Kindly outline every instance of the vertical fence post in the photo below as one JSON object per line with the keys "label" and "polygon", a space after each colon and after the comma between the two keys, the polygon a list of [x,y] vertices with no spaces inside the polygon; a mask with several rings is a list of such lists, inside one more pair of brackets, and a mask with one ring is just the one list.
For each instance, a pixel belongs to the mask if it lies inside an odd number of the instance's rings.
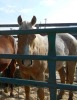
{"label": "vertical fence post", "polygon": [[[48,79],[49,84],[53,84],[56,85],[56,61],[54,61],[48,60],[49,76],[49,81]],[[48,56],[56,56],[55,43],[55,41],[56,33],[51,33],[53,34],[48,34],[48,39],[49,45]],[[53,99],[51,100],[56,100],[56,90],[57,92],[56,88],[52,87],[54,88],[49,87],[50,93],[50,100]]]}

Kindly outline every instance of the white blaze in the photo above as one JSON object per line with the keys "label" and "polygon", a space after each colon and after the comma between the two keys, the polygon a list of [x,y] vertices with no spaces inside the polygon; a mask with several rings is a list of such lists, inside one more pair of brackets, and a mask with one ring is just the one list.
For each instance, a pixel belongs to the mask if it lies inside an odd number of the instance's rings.
{"label": "white blaze", "polygon": [[[30,49],[28,44],[27,44],[24,49],[24,54],[26,55],[30,55]],[[24,60],[23,63],[26,67],[30,66],[31,64],[31,60]]]}

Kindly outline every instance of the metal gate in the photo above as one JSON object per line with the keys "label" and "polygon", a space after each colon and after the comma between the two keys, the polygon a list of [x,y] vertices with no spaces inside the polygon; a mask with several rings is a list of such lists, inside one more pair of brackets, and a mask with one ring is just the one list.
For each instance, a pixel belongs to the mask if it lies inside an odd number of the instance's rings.
{"label": "metal gate", "polygon": [[[37,81],[31,80],[18,79],[12,78],[12,79],[10,78],[0,77],[0,82],[5,83],[16,84],[21,85],[25,85],[23,86],[28,85],[28,86],[31,85],[29,86],[44,87],[42,88],[46,87],[49,88],[50,92],[50,100],[56,100],[56,93],[57,89],[59,89],[72,90],[77,91],[77,87],[76,85],[72,85],[64,84],[56,83],[56,69],[55,71],[56,67],[56,61],[77,61],[77,56],[58,56],[56,55],[55,46],[55,41],[56,33],[76,33],[77,31],[77,27],[73,26],[75,27],[70,27],[66,26],[68,27],[61,27],[46,29],[42,29],[26,30],[4,30],[6,31],[0,30],[0,35],[6,35],[4,34],[10,35],[25,34],[42,34],[47,33],[48,35],[49,49],[47,57],[46,55],[21,55],[17,54],[19,55],[3,54],[5,55],[1,54],[0,53],[0,58],[4,58],[8,59],[6,58],[12,59],[10,58],[15,59],[25,59],[40,60],[47,60],[48,62],[49,73],[49,77],[48,82]],[[52,46],[51,44],[52,41]]]}

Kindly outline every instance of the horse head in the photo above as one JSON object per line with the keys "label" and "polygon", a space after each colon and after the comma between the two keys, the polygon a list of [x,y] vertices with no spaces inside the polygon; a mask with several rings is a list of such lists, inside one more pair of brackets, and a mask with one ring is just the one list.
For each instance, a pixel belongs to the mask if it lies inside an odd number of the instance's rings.
{"label": "horse head", "polygon": [[[29,55],[33,54],[34,45],[34,41],[36,37],[36,35],[35,34],[29,35],[31,34],[26,34],[24,35],[18,35],[18,48],[22,48],[20,49],[18,49],[18,54],[22,54]],[[23,22],[21,15],[20,17],[19,15],[17,20],[19,25],[19,30],[22,30],[33,29],[34,24],[35,26],[36,21],[36,17],[34,15],[30,22],[24,21]],[[23,60],[22,63],[23,64],[26,66],[28,66],[32,64],[32,60]]]}

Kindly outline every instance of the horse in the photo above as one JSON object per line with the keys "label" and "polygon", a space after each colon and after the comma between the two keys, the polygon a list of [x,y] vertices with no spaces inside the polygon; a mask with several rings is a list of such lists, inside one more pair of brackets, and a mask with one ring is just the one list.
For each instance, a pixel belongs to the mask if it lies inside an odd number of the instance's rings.
{"label": "horse", "polygon": [[[39,34],[26,34],[24,35],[18,35],[18,54],[31,55],[47,55],[48,53],[48,39],[47,35],[45,36],[43,36]],[[30,79],[30,76],[34,78],[33,79],[40,81],[44,81],[45,79],[45,74],[48,68],[48,64],[47,61],[37,60],[26,60],[18,59],[17,61],[19,65],[19,68],[21,76],[24,79]],[[56,44],[55,42],[56,48],[56,54],[61,56],[76,55],[77,53],[76,54],[77,47],[76,49],[77,45],[77,40],[73,36],[68,33],[64,34],[65,33],[61,34],[57,33],[56,36]],[[66,61],[66,65],[67,69],[66,71],[68,72],[66,77],[67,83],[72,84],[74,79],[74,74],[76,62],[74,61]],[[24,21],[23,21],[21,16],[22,15],[18,16],[17,21],[19,25],[19,30],[33,29],[34,24],[35,26],[36,20],[36,16],[33,16],[33,17],[30,22]],[[65,83],[65,75],[63,66],[64,62],[65,61],[57,61],[56,66],[56,71],[58,71],[60,75],[61,83]],[[37,95],[38,93],[38,97],[40,100],[44,100],[44,89],[42,88],[38,88]],[[29,86],[25,86],[25,88],[26,100],[30,100],[30,88]],[[63,89],[61,92],[60,90],[59,97],[57,98],[62,98],[62,97],[64,93]],[[70,90],[69,95],[69,99],[72,100],[73,94]]]}
{"label": "horse", "polygon": [[[8,67],[3,71],[2,75],[3,77],[14,78],[14,74],[16,70],[16,61],[17,60],[13,59],[12,60]],[[10,90],[10,96],[13,97],[14,96],[13,91],[13,84],[4,83],[4,92],[7,93],[8,93],[8,85],[11,89]]]}
{"label": "horse", "polygon": [[[13,36],[11,35],[0,35],[0,54],[17,54],[17,44]],[[16,66],[16,60],[14,59],[10,59],[0,58],[0,72],[4,73],[3,74],[3,76],[11,78],[15,77],[14,76],[14,74]],[[11,88],[10,92],[10,96],[13,96],[13,85],[11,84],[10,88]],[[4,92],[7,92],[7,87],[6,87],[5,86]],[[6,85],[7,86],[7,83]]]}

